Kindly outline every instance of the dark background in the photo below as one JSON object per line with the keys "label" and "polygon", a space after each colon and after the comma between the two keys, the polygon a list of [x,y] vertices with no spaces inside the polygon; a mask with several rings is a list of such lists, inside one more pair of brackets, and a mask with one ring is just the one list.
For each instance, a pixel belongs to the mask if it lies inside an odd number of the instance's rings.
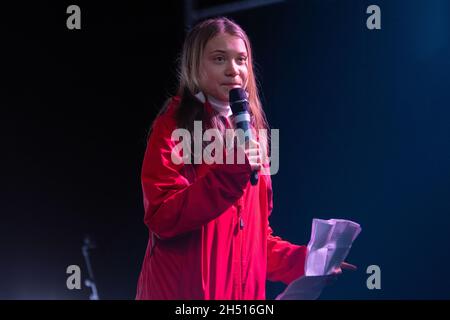
{"label": "dark background", "polygon": [[[449,299],[450,295],[447,267],[450,262],[450,147],[449,106],[450,60],[449,33],[450,4],[447,0],[410,1],[290,0],[283,3],[228,15],[242,26],[251,38],[265,108],[271,127],[280,129],[280,172],[274,176],[274,209],[271,220],[275,233],[297,244],[308,244],[312,218],[345,218],[361,223],[362,231],[346,260],[359,266],[358,272],[345,272],[337,282],[323,292],[321,299]],[[133,299],[147,240],[140,183],[140,172],[148,127],[165,99],[175,93],[177,59],[185,32],[182,1],[167,1],[142,4],[99,2],[38,2],[1,6],[1,37],[2,45],[1,126],[2,148],[0,220],[0,299],[88,299],[89,289],[69,291],[66,287],[66,267],[75,263],[81,267],[84,278],[87,274],[81,250],[84,235],[89,234],[98,245],[91,253],[100,297],[104,299]],[[382,30],[369,31],[366,27],[366,7],[375,3],[381,7]],[[72,3],[81,7],[81,30],[67,30],[66,9]],[[373,263],[381,268],[381,290],[368,290],[366,268]],[[267,298],[273,298],[285,288],[281,283],[267,283]],[[200,7],[227,1],[200,1]]]}

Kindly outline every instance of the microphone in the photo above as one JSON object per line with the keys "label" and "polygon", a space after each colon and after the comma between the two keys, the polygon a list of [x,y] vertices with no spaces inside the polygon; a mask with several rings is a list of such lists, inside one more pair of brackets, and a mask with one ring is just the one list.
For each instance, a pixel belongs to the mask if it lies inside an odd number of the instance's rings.
{"label": "microphone", "polygon": [[[244,89],[240,88],[234,88],[229,91],[229,101],[233,116],[233,121],[236,129],[243,129],[245,136],[245,143],[252,138],[252,133],[250,129],[250,115],[248,111],[249,109],[249,103],[247,99],[247,94]],[[255,169],[250,176],[250,181],[252,185],[256,185],[258,181],[258,173]]]}

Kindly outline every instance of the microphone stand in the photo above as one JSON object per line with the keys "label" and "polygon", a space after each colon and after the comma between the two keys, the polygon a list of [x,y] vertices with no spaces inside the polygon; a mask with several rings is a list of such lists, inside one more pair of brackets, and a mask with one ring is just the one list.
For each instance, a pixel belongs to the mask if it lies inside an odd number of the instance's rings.
{"label": "microphone stand", "polygon": [[82,251],[85,261],[88,270],[89,278],[85,280],[85,285],[90,288],[91,288],[92,292],[89,297],[90,300],[99,300],[99,296],[98,294],[94,276],[93,271],[90,260],[89,251],[91,249],[95,248],[96,246],[91,241],[89,237],[90,236],[85,236],[84,240],[84,244],[82,247]]}

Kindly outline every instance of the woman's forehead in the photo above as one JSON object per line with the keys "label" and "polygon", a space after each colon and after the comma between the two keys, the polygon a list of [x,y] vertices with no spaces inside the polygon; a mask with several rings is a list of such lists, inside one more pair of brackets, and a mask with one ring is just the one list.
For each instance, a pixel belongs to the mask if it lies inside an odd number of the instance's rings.
{"label": "woman's forehead", "polygon": [[207,54],[218,52],[229,53],[246,54],[247,52],[246,46],[244,41],[239,37],[235,36],[225,33],[219,33],[219,34],[210,39],[205,46],[205,50]]}

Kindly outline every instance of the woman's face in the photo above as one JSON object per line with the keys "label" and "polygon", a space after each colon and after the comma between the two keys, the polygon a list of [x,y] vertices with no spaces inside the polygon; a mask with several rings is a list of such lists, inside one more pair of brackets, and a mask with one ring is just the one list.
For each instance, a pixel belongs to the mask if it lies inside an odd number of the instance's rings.
{"label": "woman's face", "polygon": [[204,93],[224,102],[228,102],[229,98],[229,92],[232,88],[241,87],[245,89],[247,85],[248,74],[247,59],[247,52],[245,43],[241,38],[225,33],[220,33],[208,41],[206,45],[200,65],[200,88]]}

